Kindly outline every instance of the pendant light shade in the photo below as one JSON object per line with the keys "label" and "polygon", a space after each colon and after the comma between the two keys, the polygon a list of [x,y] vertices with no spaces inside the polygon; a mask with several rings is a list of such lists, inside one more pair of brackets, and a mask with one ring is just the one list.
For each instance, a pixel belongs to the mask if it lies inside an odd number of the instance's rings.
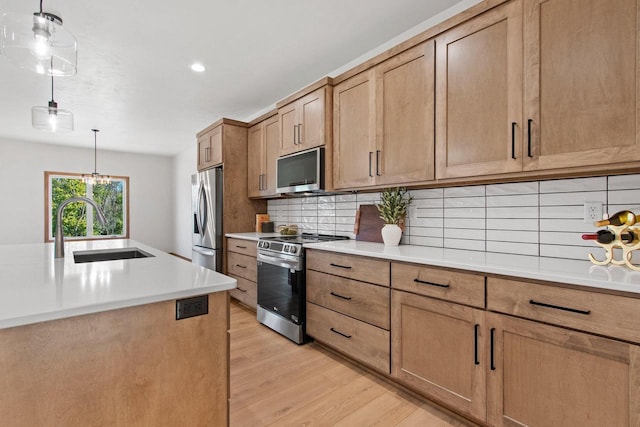
{"label": "pendant light shade", "polygon": [[53,92],[53,75],[51,78],[51,101],[49,101],[48,106],[38,106],[32,107],[32,126],[37,129],[50,132],[70,132],[74,130],[74,124],[72,112],[65,110],[59,109],[57,102],[54,101]]}
{"label": "pendant light shade", "polygon": [[77,43],[75,37],[62,27],[63,20],[54,14],[43,12],[42,7],[42,1],[40,1],[40,11],[30,15],[14,13],[5,13],[0,16],[0,55],[5,56],[20,67],[41,74],[58,77],[75,75],[77,71]]}
{"label": "pendant light shade", "polygon": [[97,135],[98,129],[91,129],[94,134],[94,171],[90,174],[83,174],[82,177],[85,183],[94,185],[97,184],[107,184],[111,182],[111,179],[109,175],[102,175],[97,172]]}

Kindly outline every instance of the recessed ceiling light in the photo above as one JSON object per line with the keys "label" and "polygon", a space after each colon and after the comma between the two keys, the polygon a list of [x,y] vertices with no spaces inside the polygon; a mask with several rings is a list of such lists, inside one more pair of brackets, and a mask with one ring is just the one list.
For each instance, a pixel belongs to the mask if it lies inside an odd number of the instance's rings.
{"label": "recessed ceiling light", "polygon": [[190,65],[191,70],[192,70],[196,72],[204,72],[205,70],[205,66],[200,63],[194,63]]}

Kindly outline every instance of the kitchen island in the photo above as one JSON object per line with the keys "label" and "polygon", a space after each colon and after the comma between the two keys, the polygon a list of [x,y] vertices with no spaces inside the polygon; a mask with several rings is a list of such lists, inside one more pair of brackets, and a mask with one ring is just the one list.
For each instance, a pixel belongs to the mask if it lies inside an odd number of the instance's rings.
{"label": "kitchen island", "polygon": [[[228,424],[228,290],[237,286],[234,279],[189,263],[132,240],[66,242],[66,258],[53,259],[54,244],[0,245],[0,418],[6,426],[147,425],[200,425],[215,426]],[[74,251],[110,250],[135,247],[152,256],[145,258],[79,263],[74,262]],[[176,320],[176,301],[202,295],[208,303],[208,314]]]}

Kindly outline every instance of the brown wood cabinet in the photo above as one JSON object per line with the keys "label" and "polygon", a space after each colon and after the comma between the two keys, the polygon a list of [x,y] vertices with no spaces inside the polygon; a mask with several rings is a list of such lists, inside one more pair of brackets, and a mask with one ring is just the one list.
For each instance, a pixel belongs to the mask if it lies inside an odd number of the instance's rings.
{"label": "brown wood cabinet", "polygon": [[436,174],[438,179],[475,176],[522,171],[522,129],[522,0],[516,0],[499,6],[439,35],[436,39]]}
{"label": "brown wood cabinet", "polygon": [[256,242],[252,241],[233,238],[227,238],[227,274],[237,280],[237,285],[236,289],[230,290],[229,295],[239,301],[255,310],[257,306],[257,251]]}
{"label": "brown wood cabinet", "polygon": [[441,34],[436,39],[436,100],[436,177],[442,179],[528,172],[567,173],[567,168],[574,168],[576,173],[629,167],[629,162],[639,161],[640,85],[638,81],[640,4],[637,0],[624,0],[613,5],[608,0],[514,0],[503,4]]}
{"label": "brown wood cabinet", "polygon": [[434,179],[434,86],[435,82],[434,41],[430,40],[397,55],[369,70],[361,73],[335,86],[334,91],[334,188],[349,189],[386,185],[399,185],[428,182]]}
{"label": "brown wood cabinet", "polygon": [[216,166],[222,163],[222,126],[218,126],[197,135],[198,152],[197,169],[200,171]]}
{"label": "brown wood cabinet", "polygon": [[279,140],[280,136],[279,127],[279,118],[274,110],[272,117],[271,116],[250,127],[248,131],[248,191],[249,197],[267,197],[276,195],[276,162],[279,151]]}
{"label": "brown wood cabinet", "polygon": [[464,414],[483,421],[486,415],[486,398],[485,387],[486,365],[486,346],[484,322],[484,311],[457,304],[416,295],[401,291],[393,290],[392,295],[391,345],[392,375],[403,383],[448,406]]}
{"label": "brown wood cabinet", "polygon": [[635,345],[498,314],[487,313],[487,324],[491,351],[488,376],[487,395],[488,421],[491,426],[527,425],[532,426],[640,426],[640,347]]}
{"label": "brown wood cabinet", "polygon": [[282,101],[277,104],[279,121],[280,133],[279,155],[282,156],[320,146],[324,146],[331,137],[331,102],[332,96],[331,79],[326,78],[320,81]]}

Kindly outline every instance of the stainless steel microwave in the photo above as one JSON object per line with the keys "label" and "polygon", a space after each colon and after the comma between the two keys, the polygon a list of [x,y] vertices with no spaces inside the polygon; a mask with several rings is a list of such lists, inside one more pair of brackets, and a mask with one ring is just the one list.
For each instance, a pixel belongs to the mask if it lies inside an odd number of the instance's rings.
{"label": "stainless steel microwave", "polygon": [[279,193],[291,193],[321,191],[324,190],[324,148],[320,147],[313,149],[281,157],[277,159],[276,177],[277,185],[276,191]]}

